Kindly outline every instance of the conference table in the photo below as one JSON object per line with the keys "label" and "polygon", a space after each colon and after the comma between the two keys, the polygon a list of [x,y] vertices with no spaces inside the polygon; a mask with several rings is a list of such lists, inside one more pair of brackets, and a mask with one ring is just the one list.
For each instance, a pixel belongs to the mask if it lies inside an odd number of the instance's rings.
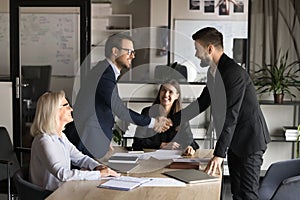
{"label": "conference table", "polygon": [[[183,187],[165,186],[167,187],[138,187],[128,191],[99,188],[96,186],[108,180],[86,181],[68,181],[64,183],[47,198],[47,200],[67,199],[78,200],[92,200],[96,199],[107,200],[123,199],[138,200],[169,200],[167,199],[174,200],[188,200],[192,199],[199,200],[219,200],[221,195],[222,175],[218,173],[216,181],[190,184],[187,184]],[[146,160],[140,161],[138,167],[134,169],[133,173],[123,174],[121,175],[128,176],[139,177],[168,178],[162,174],[164,172],[177,169],[171,169],[167,167],[173,160],[159,160],[152,158]],[[213,149],[198,149],[193,157],[206,158],[212,158]],[[113,151],[109,152],[106,157],[99,161],[105,163],[107,160],[115,151],[120,152],[118,148]],[[200,165],[199,168],[203,169],[206,166]]]}

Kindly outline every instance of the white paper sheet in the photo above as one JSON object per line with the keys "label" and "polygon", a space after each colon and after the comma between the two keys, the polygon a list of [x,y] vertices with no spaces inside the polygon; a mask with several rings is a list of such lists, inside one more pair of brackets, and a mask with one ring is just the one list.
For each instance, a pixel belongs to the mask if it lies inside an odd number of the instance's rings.
{"label": "white paper sheet", "polygon": [[151,180],[147,182],[142,184],[141,187],[184,187],[187,185],[183,182],[179,181],[172,178],[151,178]]}

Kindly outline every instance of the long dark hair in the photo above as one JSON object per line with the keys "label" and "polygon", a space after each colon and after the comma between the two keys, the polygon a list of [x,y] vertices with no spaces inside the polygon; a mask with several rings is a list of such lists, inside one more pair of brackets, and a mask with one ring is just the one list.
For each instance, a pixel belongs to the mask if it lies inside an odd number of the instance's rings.
{"label": "long dark hair", "polygon": [[178,99],[177,99],[174,101],[170,111],[168,115],[169,116],[177,112],[182,109],[181,100],[181,92],[179,83],[174,79],[172,79],[167,81],[163,83],[162,83],[159,89],[158,93],[154,102],[153,101],[153,105],[158,104],[160,104],[160,93],[163,85],[168,84],[169,84],[176,88],[178,95],[179,93]]}

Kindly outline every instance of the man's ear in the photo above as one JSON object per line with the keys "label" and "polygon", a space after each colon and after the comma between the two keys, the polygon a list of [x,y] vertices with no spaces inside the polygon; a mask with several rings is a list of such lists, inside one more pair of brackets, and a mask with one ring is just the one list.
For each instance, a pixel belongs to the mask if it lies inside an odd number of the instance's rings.
{"label": "man's ear", "polygon": [[114,55],[116,57],[118,55],[118,51],[120,51],[115,47],[113,47],[112,50],[113,57]]}
{"label": "man's ear", "polygon": [[211,53],[213,49],[213,45],[209,45],[208,48],[208,53],[210,54]]}

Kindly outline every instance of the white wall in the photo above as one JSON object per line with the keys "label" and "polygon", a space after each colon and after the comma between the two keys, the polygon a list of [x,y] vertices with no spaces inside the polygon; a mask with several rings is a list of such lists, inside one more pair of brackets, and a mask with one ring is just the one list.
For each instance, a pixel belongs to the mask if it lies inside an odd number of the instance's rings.
{"label": "white wall", "polygon": [[13,120],[12,103],[12,83],[10,82],[0,82],[0,95],[1,99],[0,108],[1,113],[0,116],[0,126],[4,126],[8,130],[12,143],[13,141],[13,129],[12,124]]}

